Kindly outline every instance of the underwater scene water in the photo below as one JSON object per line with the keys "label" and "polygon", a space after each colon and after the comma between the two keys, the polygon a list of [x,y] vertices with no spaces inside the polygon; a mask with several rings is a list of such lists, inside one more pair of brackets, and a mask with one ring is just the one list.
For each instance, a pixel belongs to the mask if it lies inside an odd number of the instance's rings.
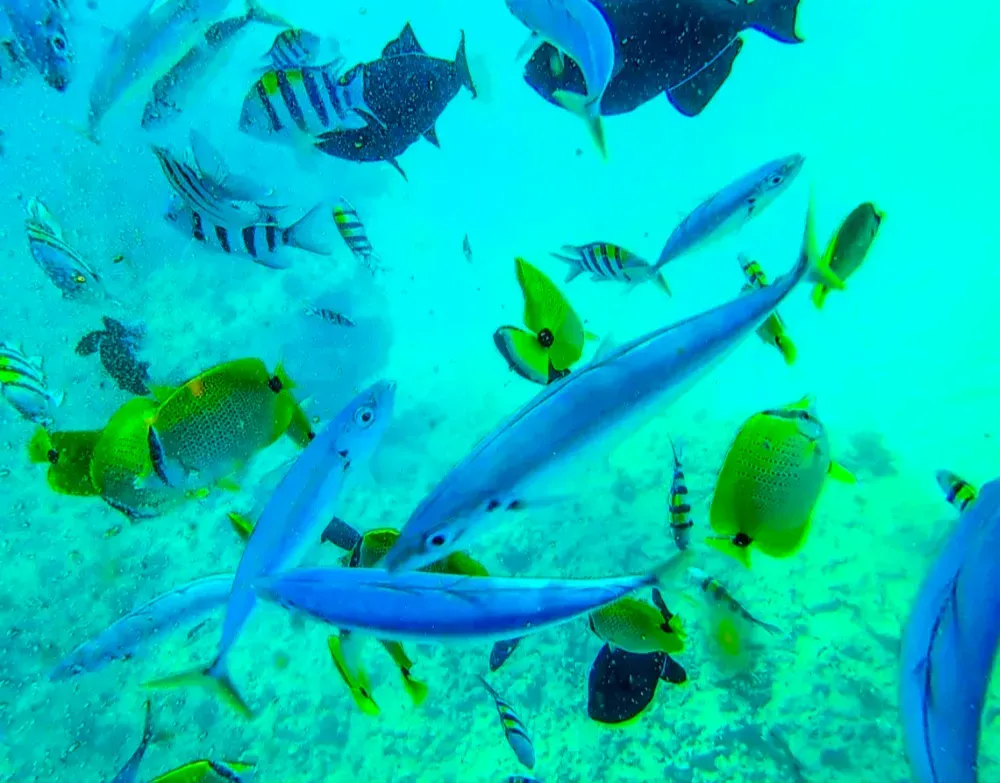
{"label": "underwater scene water", "polygon": [[812,0],[546,0],[304,3],[297,0],[2,0],[0,19],[0,276],[0,484],[5,512],[0,575],[0,781],[62,783],[330,782],[909,781],[947,783],[1000,780],[1000,703],[988,687],[1000,628],[1000,585],[992,558],[1000,531],[996,336],[998,152],[996,5]]}

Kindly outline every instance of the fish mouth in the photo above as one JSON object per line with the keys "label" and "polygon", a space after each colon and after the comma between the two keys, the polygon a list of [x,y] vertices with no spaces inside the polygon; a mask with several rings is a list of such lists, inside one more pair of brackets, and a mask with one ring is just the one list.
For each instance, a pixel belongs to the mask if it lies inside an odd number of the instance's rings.
{"label": "fish mouth", "polygon": [[46,82],[53,88],[59,92],[65,92],[69,84],[69,77],[63,74],[57,73],[49,73],[46,78]]}

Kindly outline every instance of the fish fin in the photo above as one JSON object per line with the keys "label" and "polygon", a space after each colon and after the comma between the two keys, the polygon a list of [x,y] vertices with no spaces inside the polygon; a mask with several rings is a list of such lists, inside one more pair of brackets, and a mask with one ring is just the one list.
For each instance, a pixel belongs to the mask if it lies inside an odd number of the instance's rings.
{"label": "fish fin", "polygon": [[834,461],[831,461],[828,474],[831,479],[844,483],[856,483],[856,477],[842,465]]}
{"label": "fish fin", "polygon": [[191,157],[196,167],[204,178],[217,185],[226,182],[229,176],[229,168],[218,151],[205,135],[193,127],[189,133],[189,141]]}
{"label": "fish fin", "polygon": [[323,532],[321,538],[321,542],[329,542],[341,549],[351,551],[358,544],[362,537],[358,531],[339,518],[334,516]]}
{"label": "fish fin", "polygon": [[232,681],[227,671],[216,663],[206,669],[195,669],[144,683],[142,687],[152,690],[169,690],[194,686],[206,688],[214,695],[243,717],[249,720],[254,719],[254,713],[239,693]]}
{"label": "fish fin", "polygon": [[284,231],[284,237],[286,244],[315,254],[328,256],[332,254],[332,249],[326,239],[321,235],[327,227],[326,210],[323,204],[314,207],[298,221]]}
{"label": "fish fin", "polygon": [[59,407],[62,405],[65,399],[65,391],[60,390],[54,394],[50,394],[50,399],[54,406]]}
{"label": "fish fin", "polygon": [[656,285],[668,295],[668,296],[672,297],[672,292],[665,278],[662,273],[655,275],[654,281]]}
{"label": "fish fin", "polygon": [[829,288],[839,290],[846,290],[846,285],[832,270],[830,264],[832,253],[830,249],[820,255],[815,232],[814,205],[814,194],[810,192],[805,225],[800,253],[800,263],[806,263],[805,278],[813,282],[821,284]]}
{"label": "fish fin", "polygon": [[165,401],[176,391],[176,387],[164,385],[151,385],[150,390],[151,394],[154,399],[161,403]]}
{"label": "fish fin", "polygon": [[822,283],[817,283],[814,288],[811,295],[811,299],[816,309],[822,309],[824,303],[830,290],[831,289]]}
{"label": "fish fin", "polygon": [[752,17],[751,26],[757,30],[780,42],[787,43],[799,43],[805,40],[797,31],[797,14],[800,0],[759,0],[753,3],[742,6],[750,10]]}
{"label": "fish fin", "polygon": [[587,124],[588,128],[603,159],[607,160],[607,149],[604,128],[599,104],[591,101],[588,96],[573,92],[562,90],[558,90],[553,93],[553,99],[566,110],[582,118]]}
{"label": "fish fin", "polygon": [[494,99],[494,90],[487,63],[486,57],[480,54],[473,54],[468,60],[468,68],[475,98],[484,103],[492,103]]}
{"label": "fish fin", "polygon": [[693,551],[689,549],[675,554],[667,560],[655,567],[649,574],[649,583],[653,585],[665,585],[675,580],[681,570],[685,571],[694,555]]}
{"label": "fish fin", "polygon": [[706,538],[707,545],[719,552],[735,559],[747,568],[750,568],[750,556],[749,545],[745,546],[738,546],[730,537],[720,536],[713,536]]}
{"label": "fish fin", "polygon": [[786,365],[791,366],[794,364],[797,358],[797,348],[790,338],[786,336],[777,336],[775,339],[776,346],[784,358]]}
{"label": "fish fin", "polygon": [[578,266],[572,266],[568,271],[566,276],[564,279],[564,283],[568,283],[574,279],[582,273],[582,268]]}
{"label": "fish fin", "polygon": [[279,27],[288,28],[292,27],[289,22],[279,15],[272,12],[267,9],[256,0],[246,0],[246,18],[250,21],[254,21],[258,23]]}
{"label": "fish fin", "polygon": [[100,331],[95,331],[84,336],[78,343],[75,348],[75,354],[82,356],[88,356],[96,353],[99,348],[104,333]]}
{"label": "fish fin", "polygon": [[688,117],[696,116],[701,113],[723,85],[730,74],[736,57],[742,49],[743,43],[742,38],[736,37],[723,50],[714,55],[703,68],[679,84],[667,90],[666,95],[671,104],[682,114]]}
{"label": "fish fin", "polygon": [[219,489],[232,492],[238,492],[242,489],[240,483],[229,477],[224,477],[217,480],[214,485]]}
{"label": "fish fin", "polygon": [[420,45],[417,39],[410,23],[407,22],[400,34],[396,39],[388,43],[384,48],[382,52],[383,57],[390,57],[399,56],[407,54],[426,54]]}
{"label": "fish fin", "polygon": [[161,438],[154,425],[150,424],[147,434],[147,442],[151,461],[154,472],[165,485],[176,488],[184,482],[183,470],[180,465],[166,457]]}
{"label": "fish fin", "polygon": [[[365,714],[374,716],[380,714],[380,709],[372,697],[369,681],[366,674],[361,666],[357,666],[357,676],[355,677],[352,673],[347,660],[347,654],[343,647],[342,638],[332,634],[328,639],[328,647],[332,660],[337,671],[347,686],[359,709]],[[351,637],[344,636],[345,641]]]}
{"label": "fish fin", "polygon": [[540,35],[535,32],[531,32],[525,42],[520,46],[515,54],[515,61],[519,61],[527,58],[532,55],[535,50],[544,42]]}
{"label": "fish fin", "polygon": [[385,160],[391,165],[391,166],[397,170],[404,180],[408,182],[408,177],[396,158],[389,158]]}
{"label": "fish fin", "polygon": [[429,691],[428,686],[424,683],[415,679],[408,673],[401,670],[401,675],[405,689],[412,702],[415,707],[419,707],[427,698]]}
{"label": "fish fin", "polygon": [[600,339],[599,335],[589,331],[584,331],[584,339],[588,341],[595,341]]}
{"label": "fish fin", "polygon": [[254,526],[253,522],[247,517],[237,512],[230,511],[227,515],[234,530],[243,541],[248,541],[252,533]]}
{"label": "fish fin", "polygon": [[434,125],[432,125],[429,129],[422,134],[425,139],[433,145],[438,148],[440,148],[440,143]]}
{"label": "fish fin", "polygon": [[48,430],[43,426],[39,426],[36,430],[28,444],[28,453],[30,461],[38,464],[50,462],[49,454],[53,449],[53,444]]}
{"label": "fish fin", "polygon": [[511,369],[525,379],[544,385],[548,383],[550,362],[548,351],[541,346],[536,335],[519,328],[511,326],[501,326],[494,334],[494,344]]}
{"label": "fish fin", "polygon": [[605,334],[592,360],[595,363],[605,359],[618,348],[619,343],[610,332]]}
{"label": "fish fin", "polygon": [[474,99],[479,96],[470,71],[466,51],[466,42],[464,30],[462,30],[461,36],[454,63],[462,85],[468,89]]}

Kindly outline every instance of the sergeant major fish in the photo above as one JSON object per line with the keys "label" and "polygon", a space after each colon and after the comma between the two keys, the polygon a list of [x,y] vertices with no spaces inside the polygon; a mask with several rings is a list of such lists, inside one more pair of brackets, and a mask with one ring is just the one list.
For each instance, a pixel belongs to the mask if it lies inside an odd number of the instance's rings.
{"label": "sergeant major fish", "polygon": [[[209,687],[245,717],[252,717],[252,712],[231,681],[228,670],[229,656],[256,605],[255,583],[260,579],[296,566],[309,548],[317,543],[333,512],[346,478],[367,462],[375,450],[391,418],[395,394],[395,383],[381,381],[357,395],[306,447],[278,485],[254,528],[240,561],[227,605],[222,634],[215,659],[209,667],[165,678],[148,684],[152,688],[174,687],[198,684]],[[364,570],[343,569],[355,574]]]}
{"label": "sergeant major fish", "polygon": [[948,470],[939,470],[936,475],[937,483],[945,494],[947,501],[960,511],[965,511],[970,505],[976,501],[978,494],[976,488],[957,475]]}
{"label": "sergeant major fish", "polygon": [[651,265],[632,252],[613,244],[605,242],[595,242],[580,246],[563,246],[562,251],[551,255],[571,265],[564,282],[569,282],[585,271],[590,272],[592,281],[615,280],[628,283],[652,281],[670,297],[671,291],[663,276],[652,271]]}
{"label": "sergeant major fish", "polygon": [[511,706],[483,677],[479,675],[480,682],[493,699],[500,718],[501,725],[508,743],[522,765],[531,771],[534,767],[536,759],[534,748],[525,726]]}
{"label": "sergeant major fish", "polygon": [[175,119],[187,108],[187,102],[205,82],[217,68],[224,52],[236,41],[237,37],[252,22],[280,26],[286,25],[283,19],[266,11],[254,0],[247,0],[246,9],[241,16],[226,19],[212,25],[175,65],[152,86],[152,96],[144,108],[141,124],[147,130],[163,126]]}
{"label": "sergeant major fish", "polygon": [[102,294],[101,281],[97,274],[67,241],[61,227],[47,207],[38,198],[31,198],[26,206],[27,216],[25,226],[32,256],[48,277],[67,299],[73,299]]}
{"label": "sergeant major fish", "polygon": [[[5,14],[18,52],[33,64],[49,86],[61,92],[66,90],[73,76],[73,52],[67,36],[66,26],[69,16],[65,0],[6,0],[0,7],[0,14]],[[3,20],[0,16],[0,40],[5,38]]]}
{"label": "sergeant major fish", "polygon": [[64,397],[62,392],[54,393],[49,390],[42,368],[41,359],[37,357],[29,357],[16,345],[0,342],[0,392],[5,400],[26,420],[48,426],[53,422],[52,409],[61,405]]}
{"label": "sergeant major fish", "polygon": [[608,156],[601,114],[601,102],[614,73],[616,56],[615,47],[608,20],[602,12],[591,0],[506,0],[507,7],[516,18],[532,31],[532,42],[546,42],[575,61],[583,74],[586,88],[586,95],[565,91],[557,91],[552,97],[564,107],[584,119],[603,157]]}
{"label": "sergeant major fish", "polygon": [[[805,160],[803,156],[794,154],[764,164],[727,185],[704,201],[682,220],[670,235],[653,269],[657,270],[667,263],[686,253],[739,230],[754,217],[758,215],[787,189],[801,170]],[[836,287],[836,279],[828,274],[830,282]]]}
{"label": "sergeant major fish", "polygon": [[346,199],[342,199],[333,207],[332,214],[338,231],[352,253],[373,275],[380,264],[380,260],[376,253],[356,209]]}
{"label": "sergeant major fish", "polygon": [[690,534],[694,523],[690,516],[691,506],[687,499],[688,491],[681,460],[682,448],[678,442],[672,441],[672,449],[674,461],[673,473],[668,510],[670,527],[674,543],[679,551],[683,551],[688,548],[690,541]]}
{"label": "sergeant major fish", "polygon": [[331,251],[327,242],[322,237],[322,227],[326,225],[325,212],[321,205],[314,208],[299,220],[287,227],[281,227],[273,219],[232,227],[216,223],[199,212],[190,208],[180,197],[174,196],[164,218],[188,237],[217,252],[246,256],[256,263],[272,269],[285,269],[292,263],[286,254],[285,248],[295,248],[319,255],[329,255]]}
{"label": "sergeant major fish", "polygon": [[385,567],[391,571],[415,568],[469,544],[483,529],[497,525],[505,512],[520,511],[531,505],[530,494],[550,472],[593,441],[627,425],[655,403],[660,411],[700,379],[770,315],[815,264],[815,243],[810,206],[797,265],[773,285],[748,294],[679,323],[650,332],[618,348],[600,352],[592,363],[546,388],[484,438],[420,503],[404,526],[399,541],[386,558]]}
{"label": "sergeant major fish", "polygon": [[321,40],[319,36],[307,30],[299,28],[289,28],[277,34],[269,50],[265,56],[265,60],[275,69],[291,69],[316,65],[321,44]]}

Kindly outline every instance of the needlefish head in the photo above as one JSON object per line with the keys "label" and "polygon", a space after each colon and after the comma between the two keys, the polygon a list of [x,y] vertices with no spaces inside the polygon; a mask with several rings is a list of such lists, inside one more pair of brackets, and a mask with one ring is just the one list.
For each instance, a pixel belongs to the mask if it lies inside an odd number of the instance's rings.
{"label": "needlefish head", "polygon": [[332,422],[339,425],[340,429],[331,441],[339,451],[339,455],[344,461],[345,470],[355,461],[366,461],[371,457],[392,417],[396,385],[394,381],[378,381],[357,396],[341,415],[339,422]]}

